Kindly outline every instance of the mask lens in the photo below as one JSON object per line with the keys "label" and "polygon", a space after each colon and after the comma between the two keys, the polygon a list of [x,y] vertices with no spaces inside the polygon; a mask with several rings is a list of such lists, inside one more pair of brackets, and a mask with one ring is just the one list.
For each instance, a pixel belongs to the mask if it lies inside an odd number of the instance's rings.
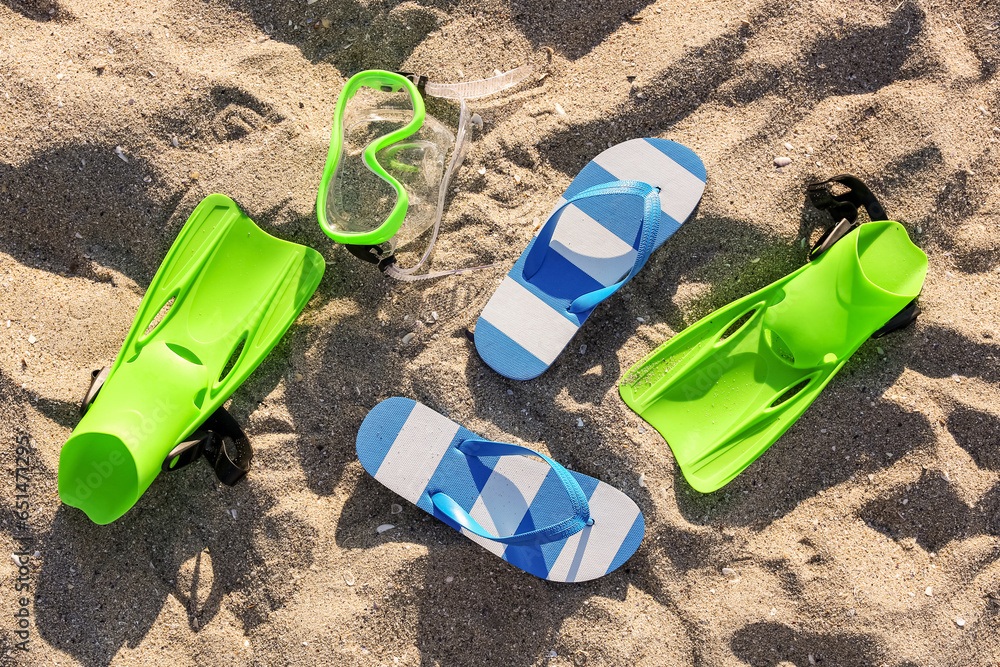
{"label": "mask lens", "polygon": [[[353,234],[371,232],[385,224],[397,202],[397,194],[393,185],[378,175],[364,161],[364,151],[367,146],[380,138],[408,125],[414,117],[412,100],[407,92],[389,93],[362,86],[347,104],[343,119],[344,134],[340,158],[334,178],[330,182],[326,205],[328,221],[336,231]],[[381,157],[380,162],[395,176]]]}
{"label": "mask lens", "polygon": [[[388,93],[362,86],[348,103],[344,116],[344,137],[340,160],[329,186],[326,208],[328,222],[336,231],[352,234],[371,232],[386,224],[398,200],[396,188],[371,169],[364,159],[365,148],[373,142],[410,124],[414,117],[413,102],[407,92]],[[412,241],[432,225],[437,215],[441,182],[446,161],[456,138],[449,130],[429,115],[425,115],[423,125],[416,131],[375,153],[375,161],[404,188],[408,198],[408,207],[403,220],[389,244],[389,250]]]}
{"label": "mask lens", "polygon": [[378,160],[388,172],[402,184],[408,196],[408,209],[404,220],[399,230],[392,240],[393,247],[403,246],[419,236],[432,225],[438,213],[440,189],[445,163],[454,142],[454,135],[436,120],[428,115],[419,131],[406,139],[379,152]]}

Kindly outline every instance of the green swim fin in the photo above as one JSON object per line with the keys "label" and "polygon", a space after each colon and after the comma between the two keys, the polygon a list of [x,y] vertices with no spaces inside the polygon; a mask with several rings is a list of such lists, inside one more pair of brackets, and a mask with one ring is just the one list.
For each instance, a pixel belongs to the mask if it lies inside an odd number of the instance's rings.
{"label": "green swim fin", "polygon": [[111,368],[94,372],[94,380],[80,411],[85,413],[59,455],[58,492],[64,503],[82,509],[94,523],[109,524],[129,510],[161,471],[179,467],[206,453],[223,482],[232,484],[242,478],[250,463],[249,441],[221,405],[270,352],[307,303],[319,284],[326,264],[318,251],[274,238],[257,227],[230,198],[215,193],[205,198],[193,211],[155,275],[120,352]]}
{"label": "green swim fin", "polygon": [[[660,432],[671,448],[688,483],[704,494],[723,487],[758,457],[797,420],[849,358],[870,337],[877,337],[911,323],[919,312],[916,304],[927,270],[927,256],[911,242],[905,229],[898,222],[878,221],[855,226],[858,205],[866,206],[872,220],[885,219],[885,212],[860,180],[846,175],[810,187],[810,196],[816,207],[845,217],[820,239],[810,256],[810,262],[786,277],[709,315],[673,338],[627,372],[618,389],[625,403]],[[826,188],[832,181],[852,188],[846,194],[834,196]]]}

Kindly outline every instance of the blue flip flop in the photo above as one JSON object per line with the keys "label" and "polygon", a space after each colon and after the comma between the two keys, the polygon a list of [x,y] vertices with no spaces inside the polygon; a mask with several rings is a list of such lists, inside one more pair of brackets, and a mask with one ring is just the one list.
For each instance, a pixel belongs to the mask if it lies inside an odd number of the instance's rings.
{"label": "blue flip flop", "polygon": [[431,409],[410,399],[395,397],[379,403],[364,419],[357,437],[357,454],[365,470],[382,484],[513,565],[533,575],[553,581],[576,582],[598,578],[620,567],[638,549],[646,529],[643,517],[635,503],[618,489],[578,472],[569,471],[549,457],[522,446],[485,440]]}
{"label": "blue flip flop", "polygon": [[626,141],[602,152],[577,175],[555,209],[488,302],[477,323],[474,338],[478,353],[488,365],[505,377],[521,380],[536,378],[551,365],[599,303],[615,292],[640,270],[652,252],[663,244],[694,211],[705,188],[706,172],[703,163],[692,150],[669,140],[651,138]]}

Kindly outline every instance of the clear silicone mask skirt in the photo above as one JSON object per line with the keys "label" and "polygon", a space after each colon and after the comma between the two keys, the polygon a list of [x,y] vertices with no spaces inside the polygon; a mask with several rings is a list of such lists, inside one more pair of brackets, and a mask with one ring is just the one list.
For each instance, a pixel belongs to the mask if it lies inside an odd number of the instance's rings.
{"label": "clear silicone mask skirt", "polygon": [[460,106],[458,129],[456,134],[425,112],[422,98],[409,80],[402,86],[403,76],[386,72],[371,71],[355,75],[345,91],[349,97],[343,110],[341,146],[338,153],[334,136],[330,154],[338,154],[334,172],[326,187],[321,223],[327,233],[340,243],[376,246],[378,259],[384,259],[431,229],[429,242],[419,262],[410,268],[403,268],[393,262],[380,264],[388,275],[401,280],[417,280],[453,274],[484,267],[451,270],[421,275],[413,275],[428,259],[437,238],[451,176],[461,166],[468,144],[466,140],[469,125],[483,127],[478,114],[470,114],[466,101],[493,94],[517,84],[533,70],[529,65],[487,79],[456,84],[426,83],[424,90],[428,96],[456,101]]}

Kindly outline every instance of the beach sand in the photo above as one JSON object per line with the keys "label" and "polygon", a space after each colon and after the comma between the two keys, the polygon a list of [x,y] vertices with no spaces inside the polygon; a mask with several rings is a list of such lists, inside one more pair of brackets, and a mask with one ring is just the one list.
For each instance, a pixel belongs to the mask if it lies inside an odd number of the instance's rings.
{"label": "beach sand", "polygon": [[[0,456],[3,472],[0,549],[30,551],[30,652],[17,650],[18,568],[5,556],[0,569],[0,663],[32,665],[822,665],[985,665],[1000,662],[1000,250],[1000,6],[994,0],[872,2],[553,0],[510,2],[319,0],[315,2],[1,0],[0,17]],[[195,205],[212,191],[228,194],[270,234],[317,248],[328,262],[323,283],[297,322],[228,404],[257,448],[252,473],[235,488],[221,486],[204,461],[159,477],[125,517],[103,528],[58,500],[58,451],[72,431],[91,370],[112,363],[157,266]],[[864,346],[788,433],[726,488],[706,496],[690,490],[663,440],[622,403],[615,387],[626,369],[697,318],[798,268],[825,222],[805,201],[805,185],[843,172],[860,176],[930,256],[917,325]],[[357,462],[353,439],[367,411],[396,394],[414,398],[490,438],[524,444],[627,492],[645,513],[646,539],[632,560],[607,577],[577,586],[544,582],[508,565],[382,487]],[[694,148],[706,165],[709,182],[699,210],[624,289],[601,305],[549,371],[529,383],[505,380],[483,364],[464,334],[573,176],[608,144],[645,136],[668,138]],[[514,90],[472,104],[484,121],[454,182],[431,269],[497,265],[471,274],[415,283],[393,282],[331,242],[316,225],[315,202],[337,95],[349,75],[371,68],[420,72],[439,82],[466,81],[527,64],[537,71]],[[13,519],[17,437],[32,441],[29,526]],[[431,99],[428,110],[454,129],[457,106]],[[405,267],[423,251],[416,243],[400,256]]]}

